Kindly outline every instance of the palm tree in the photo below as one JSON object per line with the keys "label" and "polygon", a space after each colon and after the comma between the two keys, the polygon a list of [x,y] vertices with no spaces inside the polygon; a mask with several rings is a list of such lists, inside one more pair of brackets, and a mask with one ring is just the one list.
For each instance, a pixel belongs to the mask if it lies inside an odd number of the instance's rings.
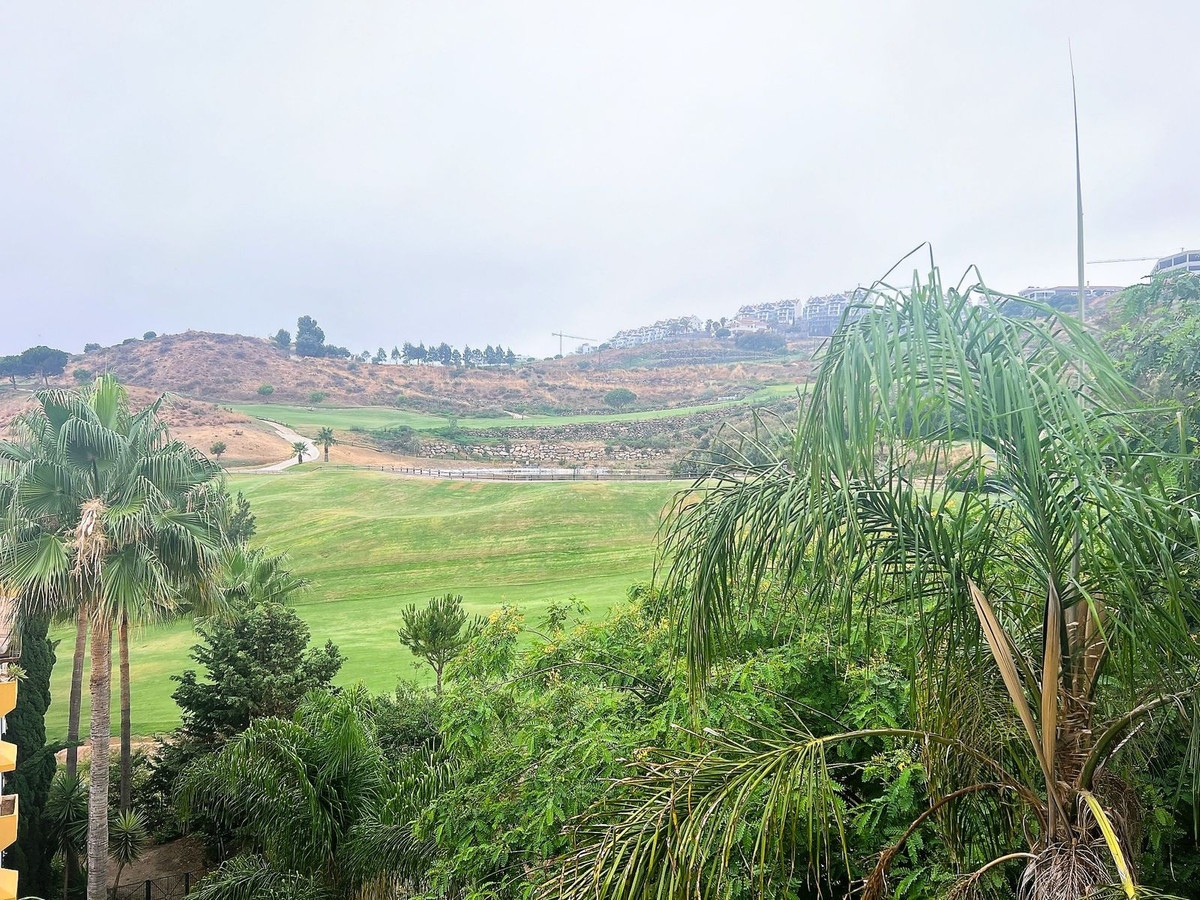
{"label": "palm tree", "polygon": [[292,595],[308,585],[308,581],[293,574],[285,568],[288,559],[285,554],[270,554],[262,548],[250,549],[243,544],[227,546],[222,553],[220,574],[217,589],[221,595],[221,606],[230,608],[263,603],[289,603]]}
{"label": "palm tree", "polygon": [[[0,458],[9,473],[3,489],[5,529],[0,539],[0,582],[50,609],[74,603],[84,611],[90,626],[91,672],[90,770],[88,808],[88,900],[105,898],[108,855],[108,801],[112,630],[116,623],[121,641],[122,675],[127,677],[127,632],[129,619],[141,619],[169,608],[182,591],[198,592],[215,564],[220,532],[191,503],[220,470],[193,450],[169,438],[159,415],[163,398],[133,414],[125,391],[111,376],[103,376],[87,391],[42,390],[35,395],[38,405],[18,421],[19,441],[0,443]],[[128,745],[128,687],[122,689],[123,749]]]}
{"label": "palm tree", "polygon": [[51,783],[43,814],[47,829],[47,836],[62,857],[63,875],[62,897],[69,897],[70,877],[77,867],[74,861],[77,855],[86,846],[87,830],[87,789],[74,773],[57,773]]}
{"label": "palm tree", "polygon": [[1170,499],[1161,479],[1161,460],[1134,426],[1129,389],[1080,323],[1042,307],[1037,318],[1005,316],[1002,299],[981,285],[943,291],[937,271],[905,292],[877,285],[863,306],[849,310],[828,347],[788,451],[759,464],[724,467],[679,500],[667,524],[663,549],[667,588],[679,597],[676,622],[693,691],[699,696],[735,625],[736,598],[782,596],[815,626],[861,636],[889,613],[906,623],[914,728],[864,728],[820,737],[797,733],[767,745],[714,745],[707,753],[655,756],[612,802],[609,823],[591,829],[554,889],[575,897],[594,892],[621,898],[675,893],[726,876],[747,818],[758,816],[753,860],[783,878],[797,851],[808,853],[814,879],[827,880],[851,800],[825,759],[842,744],[867,737],[906,742],[921,752],[931,792],[929,808],[879,856],[863,887],[867,899],[885,896],[889,864],[922,826],[939,826],[966,890],[1000,874],[1020,880],[1023,898],[1072,900],[1117,879],[1132,897],[1138,827],[1120,757],[1151,718],[1157,730],[1194,715],[1200,645],[1192,637],[1200,606],[1182,580],[1196,553],[1185,505]]}
{"label": "palm tree", "polygon": [[140,813],[130,810],[123,810],[113,821],[111,827],[112,837],[111,854],[117,865],[112,893],[114,900],[118,897],[122,871],[125,867],[141,858],[150,842],[150,837],[145,817]]}
{"label": "palm tree", "polygon": [[317,444],[323,447],[324,453],[324,461],[329,463],[329,453],[331,446],[336,445],[338,442],[334,435],[333,429],[329,427],[322,427],[318,432],[315,440]]}
{"label": "palm tree", "polygon": [[438,786],[446,781],[446,765],[417,754],[398,771],[389,769],[375,736],[369,697],[362,687],[337,694],[314,692],[304,699],[293,720],[261,718],[217,752],[199,760],[183,775],[179,796],[181,813],[201,808],[235,830],[243,851],[210,874],[191,895],[202,900],[236,900],[243,897],[398,896],[397,886],[419,877],[433,855],[433,848],[413,835],[413,824]]}
{"label": "palm tree", "polygon": [[308,452],[308,443],[304,441],[292,442],[291,448],[297,457],[297,465],[301,465],[303,463],[305,454]]}

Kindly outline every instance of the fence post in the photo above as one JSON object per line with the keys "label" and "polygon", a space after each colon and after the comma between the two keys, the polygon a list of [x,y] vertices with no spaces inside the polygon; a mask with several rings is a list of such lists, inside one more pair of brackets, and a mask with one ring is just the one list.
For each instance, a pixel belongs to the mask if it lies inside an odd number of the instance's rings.
{"label": "fence post", "polygon": [[186,896],[190,894],[191,879],[190,872],[185,872],[183,876],[184,894]]}
{"label": "fence post", "polygon": [[153,883],[151,879],[147,879],[144,884],[144,896],[145,900],[152,900],[152,887]]}

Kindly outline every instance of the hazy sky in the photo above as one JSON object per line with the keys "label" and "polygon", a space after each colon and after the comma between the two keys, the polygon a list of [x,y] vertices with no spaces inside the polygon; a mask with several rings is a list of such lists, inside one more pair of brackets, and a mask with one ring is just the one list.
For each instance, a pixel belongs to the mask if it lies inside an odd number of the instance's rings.
{"label": "hazy sky", "polygon": [[[83,343],[195,328],[265,335],[311,313],[332,341],[359,350],[411,340],[506,344],[537,354],[556,350],[555,329],[595,338],[667,315],[721,316],[748,302],[824,293],[873,280],[916,243],[929,240],[948,279],[975,262],[998,289],[1073,282],[1074,214],[1068,38],[1073,44],[1079,92],[1089,259],[1154,255],[1200,244],[1200,2],[697,2],[240,2],[67,3],[23,0],[0,5],[0,353],[43,342],[77,351]],[[1149,267],[1138,263],[1089,267],[1091,283],[1128,283]]]}

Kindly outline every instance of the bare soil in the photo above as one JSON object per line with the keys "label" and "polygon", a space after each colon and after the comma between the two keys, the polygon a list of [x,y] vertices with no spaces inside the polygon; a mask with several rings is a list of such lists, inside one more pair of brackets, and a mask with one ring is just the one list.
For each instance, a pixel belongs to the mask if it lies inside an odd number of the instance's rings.
{"label": "bare soil", "polygon": [[[190,871],[193,886],[207,870],[205,849],[202,840],[195,836],[186,836],[163,844],[150,847],[140,859],[124,867],[121,874],[122,894],[126,893],[125,888],[147,880],[174,879]],[[110,892],[115,882],[116,865],[110,862],[108,881]]]}

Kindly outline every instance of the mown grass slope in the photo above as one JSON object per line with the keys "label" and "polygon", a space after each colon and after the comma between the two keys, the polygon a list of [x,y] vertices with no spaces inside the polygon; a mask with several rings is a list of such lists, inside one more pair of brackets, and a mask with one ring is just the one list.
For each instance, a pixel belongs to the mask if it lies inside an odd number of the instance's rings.
{"label": "mown grass slope", "polygon": [[[307,434],[326,426],[342,430],[360,429],[367,430],[404,425],[417,430],[428,430],[449,425],[451,418],[391,407],[323,407],[260,403],[238,403],[228,408],[244,415],[276,421]],[[711,409],[750,405],[793,395],[803,387],[785,384],[760,388],[744,399],[660,409],[640,410],[607,414],[547,415],[484,417],[463,417],[456,420],[460,427],[470,429],[509,429],[589,423],[646,421],[685,416]]]}
{"label": "mown grass slope", "polygon": [[[230,487],[249,496],[258,522],[257,542],[291,554],[294,570],[313,582],[309,591],[297,599],[296,608],[310,626],[315,643],[333,639],[348,659],[339,681],[345,685],[362,679],[373,691],[389,690],[399,679],[420,677],[395,636],[402,605],[448,591],[462,593],[471,612],[485,613],[504,603],[517,604],[535,614],[549,600],[577,596],[599,615],[621,596],[630,583],[650,576],[659,514],[679,485],[666,483],[480,483],[413,480],[387,474],[308,465],[279,475],[233,476]],[[144,735],[173,727],[177,720],[170,677],[188,666],[187,651],[196,639],[190,622],[143,629],[131,644],[134,732]],[[60,628],[59,659],[52,686],[54,700],[47,717],[50,735],[65,734],[72,634]]]}

